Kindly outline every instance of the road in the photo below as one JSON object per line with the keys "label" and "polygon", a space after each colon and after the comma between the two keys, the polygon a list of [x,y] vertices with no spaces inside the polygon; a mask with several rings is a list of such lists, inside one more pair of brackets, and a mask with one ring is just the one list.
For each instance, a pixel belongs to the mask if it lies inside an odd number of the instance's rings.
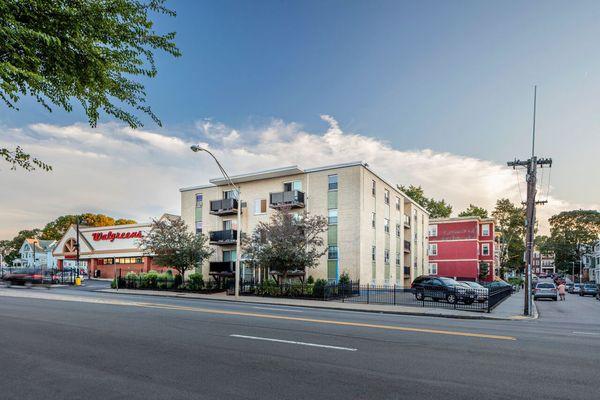
{"label": "road", "polygon": [[543,399],[589,399],[595,396],[600,367],[600,301],[569,295],[566,302],[539,302],[540,319],[533,321],[462,320],[256,305],[211,301],[119,295],[95,292],[88,286],[84,289],[40,289],[0,288],[0,370],[2,399],[331,399]]}

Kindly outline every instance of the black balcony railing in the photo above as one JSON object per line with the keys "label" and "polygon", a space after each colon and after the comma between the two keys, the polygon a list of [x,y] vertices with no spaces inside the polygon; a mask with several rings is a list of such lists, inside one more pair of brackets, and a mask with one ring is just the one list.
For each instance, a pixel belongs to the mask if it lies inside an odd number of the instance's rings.
{"label": "black balcony railing", "polygon": [[209,275],[233,275],[235,272],[235,261],[215,261],[209,263]]}
{"label": "black balcony railing", "polygon": [[411,222],[410,216],[406,215],[403,215],[403,219],[404,227],[406,228],[410,228],[411,225],[410,220]]}
{"label": "black balcony railing", "polygon": [[213,231],[209,232],[209,242],[212,244],[228,244],[235,243],[237,239],[237,230],[222,230],[220,231]]}
{"label": "black balcony railing", "polygon": [[238,200],[233,198],[227,198],[229,199],[214,200],[210,202],[210,214],[215,215],[227,215],[236,214],[238,210]]}
{"label": "black balcony railing", "polygon": [[411,242],[406,240],[404,242],[404,252],[410,252],[411,250]]}
{"label": "black balcony railing", "polygon": [[298,207],[304,207],[304,202],[305,196],[304,192],[297,190],[290,191],[286,191],[282,192],[270,193],[270,205],[272,208],[287,207],[297,208]]}

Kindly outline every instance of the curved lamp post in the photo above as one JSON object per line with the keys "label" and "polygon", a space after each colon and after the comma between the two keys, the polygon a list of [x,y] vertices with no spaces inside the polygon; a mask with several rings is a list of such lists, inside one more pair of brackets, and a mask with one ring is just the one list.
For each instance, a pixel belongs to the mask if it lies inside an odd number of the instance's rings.
{"label": "curved lamp post", "polygon": [[224,177],[228,182],[231,187],[235,190],[238,203],[237,212],[237,224],[236,247],[235,281],[235,297],[239,298],[240,285],[241,251],[241,210],[242,204],[239,187],[235,185],[214,154],[207,149],[197,145],[193,145],[190,147],[193,152],[206,152],[213,158]]}

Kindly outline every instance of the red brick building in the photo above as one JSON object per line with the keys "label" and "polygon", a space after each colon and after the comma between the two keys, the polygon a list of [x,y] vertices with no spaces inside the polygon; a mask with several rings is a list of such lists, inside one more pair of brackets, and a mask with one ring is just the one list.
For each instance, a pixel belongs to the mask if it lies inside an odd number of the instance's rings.
{"label": "red brick building", "polygon": [[[140,239],[148,233],[151,228],[151,223],[95,227],[81,226],[79,230],[79,250],[80,268],[87,270],[91,277],[111,278],[119,274],[124,275],[130,272],[139,273],[153,270],[164,272],[167,268],[153,264],[152,256],[144,253],[139,244]],[[57,267],[60,271],[65,267],[74,266],[76,257],[77,232],[75,225],[71,225],[54,249],[53,254],[57,259]],[[165,213],[161,218],[180,218]]]}
{"label": "red brick building", "polygon": [[482,280],[489,281],[493,280],[495,267],[494,262],[494,219],[481,219],[477,217],[459,217],[443,219],[431,219],[429,225],[429,274],[467,280],[479,280],[480,264],[486,263],[488,267],[488,275]]}

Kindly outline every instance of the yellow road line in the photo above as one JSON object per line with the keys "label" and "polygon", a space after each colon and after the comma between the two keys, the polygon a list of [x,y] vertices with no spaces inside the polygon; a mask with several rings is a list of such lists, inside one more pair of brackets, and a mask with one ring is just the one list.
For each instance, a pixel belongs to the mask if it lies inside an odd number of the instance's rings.
{"label": "yellow road line", "polygon": [[411,332],[446,335],[487,339],[515,341],[516,337],[470,332],[442,330],[423,328],[417,328],[392,325],[386,325],[344,321],[299,317],[238,311],[219,310],[204,308],[163,304],[142,302],[126,301],[114,299],[105,299],[81,297],[58,295],[60,296],[44,293],[8,293],[5,291],[1,291],[0,296],[36,298],[48,300],[80,302],[125,306],[171,310],[186,311],[209,314],[251,317],[256,318],[271,319],[304,322],[333,325],[369,328],[407,332]]}

